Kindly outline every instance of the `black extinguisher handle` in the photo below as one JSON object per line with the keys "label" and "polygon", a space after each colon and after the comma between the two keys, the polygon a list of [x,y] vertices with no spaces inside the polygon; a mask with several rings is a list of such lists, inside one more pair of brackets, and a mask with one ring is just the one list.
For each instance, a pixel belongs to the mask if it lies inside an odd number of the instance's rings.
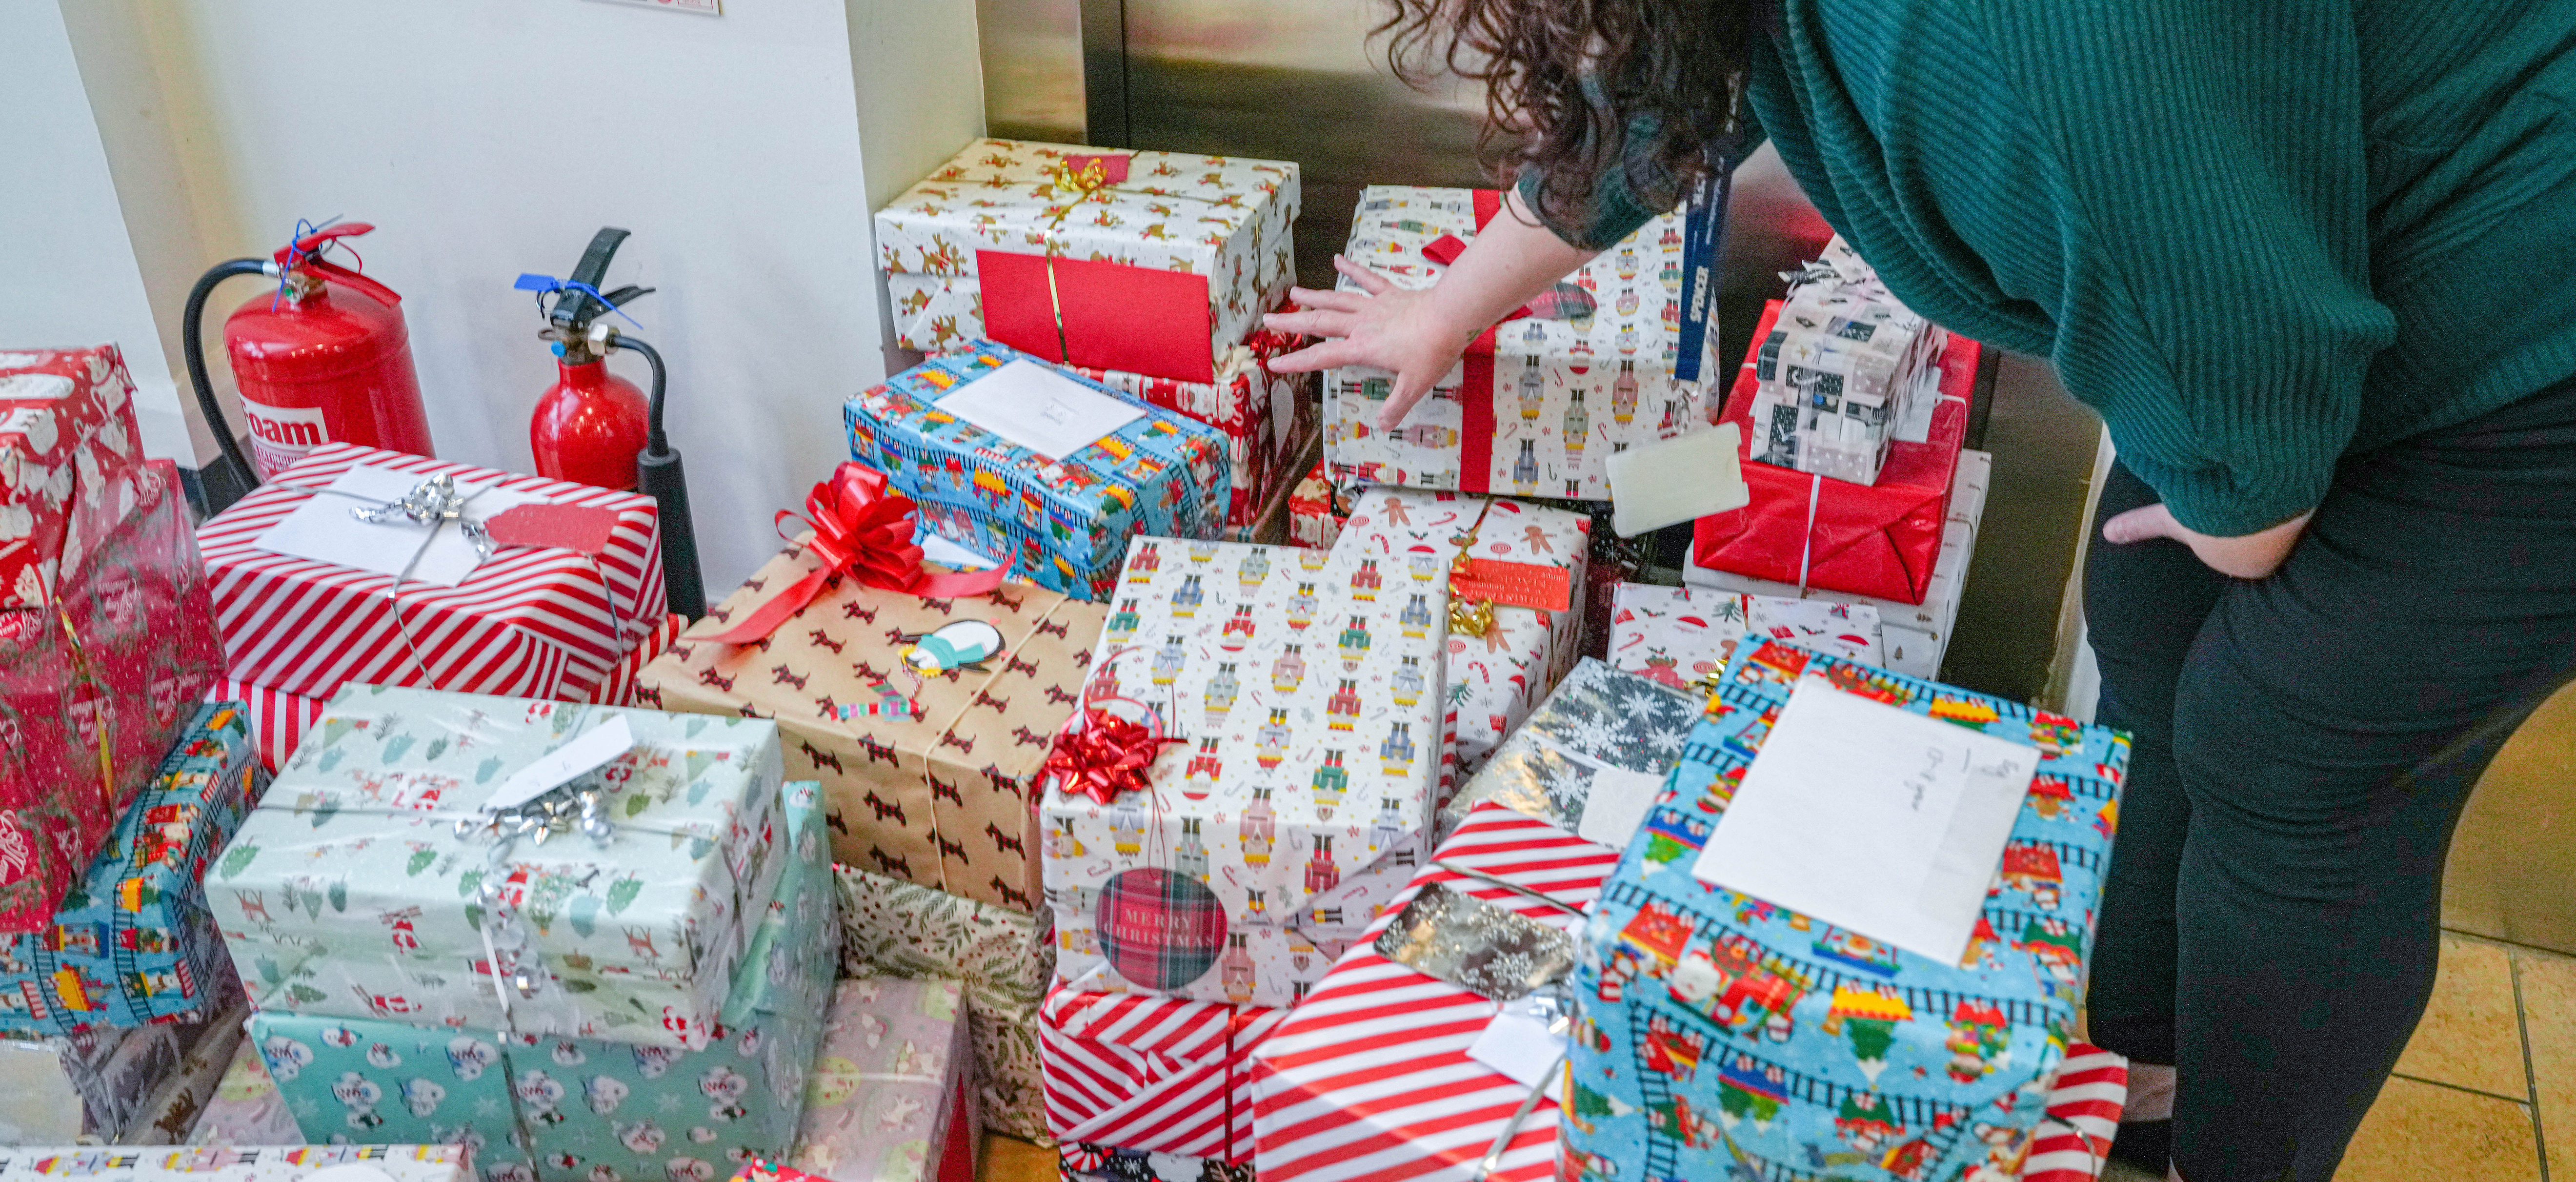
{"label": "black extinguisher handle", "polygon": [[648,342],[620,333],[610,334],[611,347],[632,350],[646,357],[653,375],[648,410],[648,443],[637,458],[638,490],[657,501],[668,610],[694,622],[705,614],[705,597],[681,454],[669,446],[663,416],[667,378],[664,360]]}
{"label": "black extinguisher handle", "polygon": [[[248,257],[221,262],[204,274],[193,286],[184,308],[182,326],[183,352],[195,397],[208,430],[213,434],[226,460],[232,465],[242,488],[255,488],[259,482],[257,471],[242,452],[216,398],[202,350],[202,316],[207,302],[215,288],[227,278],[248,275],[275,275],[276,263]],[[207,513],[219,512],[224,506],[211,503],[217,487],[224,482],[204,481],[209,501]]]}

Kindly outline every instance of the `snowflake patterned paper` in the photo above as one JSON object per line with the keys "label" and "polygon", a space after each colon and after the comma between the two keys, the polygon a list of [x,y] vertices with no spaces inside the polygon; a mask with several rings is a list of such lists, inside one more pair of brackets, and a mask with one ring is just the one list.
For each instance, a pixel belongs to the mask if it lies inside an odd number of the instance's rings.
{"label": "snowflake patterned paper", "polygon": [[1745,636],[1786,641],[1872,665],[1881,665],[1881,617],[1878,609],[1868,604],[1624,583],[1617,585],[1607,654],[1613,666],[1685,692],[1705,694]]}
{"label": "snowflake patterned paper", "polygon": [[1438,833],[1453,834],[1478,804],[1494,803],[1578,833],[1596,780],[1604,775],[1660,780],[1679,762],[1687,734],[1699,715],[1698,698],[1674,692],[1647,679],[1585,657],[1496,752],[1491,760],[1440,810]]}

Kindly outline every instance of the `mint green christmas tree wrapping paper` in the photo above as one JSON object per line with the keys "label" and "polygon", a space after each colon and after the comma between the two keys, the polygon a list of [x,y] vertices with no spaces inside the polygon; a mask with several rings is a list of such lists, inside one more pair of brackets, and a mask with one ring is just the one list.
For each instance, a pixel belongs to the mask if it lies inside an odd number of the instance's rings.
{"label": "mint green christmas tree wrapping paper", "polygon": [[[591,1038],[676,1049],[703,1048],[783,866],[772,854],[783,765],[773,722],[378,687],[351,687],[338,694],[209,873],[208,900],[254,1005],[265,1012]],[[632,747],[545,798],[570,809],[544,833],[498,836],[479,807],[518,772],[595,729],[622,722],[632,733]],[[591,797],[605,827],[598,838],[584,833],[573,798]]]}

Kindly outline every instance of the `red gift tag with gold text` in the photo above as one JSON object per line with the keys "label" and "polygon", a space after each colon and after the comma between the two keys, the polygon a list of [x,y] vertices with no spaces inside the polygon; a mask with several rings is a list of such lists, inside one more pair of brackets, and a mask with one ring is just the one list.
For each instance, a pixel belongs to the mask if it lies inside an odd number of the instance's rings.
{"label": "red gift tag with gold text", "polygon": [[1489,600],[1500,606],[1519,607],[1551,612],[1568,611],[1571,603],[1571,574],[1566,568],[1552,565],[1469,558],[1463,571],[1452,568],[1451,589],[1453,599],[1471,602]]}

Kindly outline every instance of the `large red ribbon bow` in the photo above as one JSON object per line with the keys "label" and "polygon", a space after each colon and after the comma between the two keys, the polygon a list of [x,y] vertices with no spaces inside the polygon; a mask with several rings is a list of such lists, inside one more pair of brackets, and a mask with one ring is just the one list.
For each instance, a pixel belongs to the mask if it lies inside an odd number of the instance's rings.
{"label": "large red ribbon bow", "polygon": [[[1125,698],[1103,698],[1089,704],[1056,735],[1041,772],[1071,795],[1086,795],[1107,806],[1123,791],[1150,791],[1149,771],[1162,745],[1186,742],[1164,733],[1159,713]],[[1122,716],[1104,707],[1110,702],[1126,702],[1144,711],[1144,721]]]}
{"label": "large red ribbon bow", "polygon": [[822,565],[726,631],[711,638],[719,643],[742,644],[761,640],[812,602],[837,575],[847,575],[867,587],[937,598],[965,598],[989,593],[1001,584],[1003,569],[933,575],[922,570],[923,551],[915,542],[917,505],[891,486],[886,474],[854,462],[843,462],[829,480],[816,484],[807,497],[805,517],[784,509],[775,515],[775,522],[802,521],[814,531],[804,549]]}

